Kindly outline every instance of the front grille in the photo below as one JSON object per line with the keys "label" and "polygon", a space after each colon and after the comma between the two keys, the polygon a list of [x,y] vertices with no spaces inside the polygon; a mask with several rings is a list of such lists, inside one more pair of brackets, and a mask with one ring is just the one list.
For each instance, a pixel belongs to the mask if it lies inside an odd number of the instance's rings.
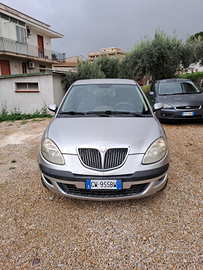
{"label": "front grille", "polygon": [[78,151],[81,159],[83,163],[87,166],[91,168],[100,169],[102,168],[101,156],[99,151],[97,149],[85,148],[79,148]]}
{"label": "front grille", "polygon": [[100,198],[106,198],[125,197],[132,196],[140,194],[144,192],[149,185],[149,183],[140,184],[136,185],[132,185],[129,189],[115,190],[96,190],[78,189],[75,185],[60,183],[58,183],[59,187],[68,195],[74,195],[84,197],[95,198],[93,197]]}
{"label": "front grille", "polygon": [[104,164],[104,169],[108,169],[120,166],[123,162],[125,159],[128,149],[124,148],[115,148],[113,149],[108,149],[105,155]]}
{"label": "front grille", "polygon": [[78,151],[81,160],[84,165],[90,168],[96,169],[99,170],[106,170],[116,168],[122,165],[124,162],[127,156],[128,150],[128,148],[112,148],[108,149],[105,153],[101,153],[98,149],[86,148],[79,148]]}
{"label": "front grille", "polygon": [[201,106],[177,106],[176,109],[182,110],[185,109],[183,110],[187,109],[185,110],[189,109],[193,109],[191,110],[196,109],[200,109]]}

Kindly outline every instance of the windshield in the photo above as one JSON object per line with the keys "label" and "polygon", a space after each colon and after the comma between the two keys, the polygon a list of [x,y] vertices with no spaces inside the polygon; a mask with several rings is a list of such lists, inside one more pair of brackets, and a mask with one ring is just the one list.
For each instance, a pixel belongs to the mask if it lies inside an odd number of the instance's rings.
{"label": "windshield", "polygon": [[196,85],[191,82],[166,82],[164,83],[160,83],[159,86],[158,92],[160,96],[163,95],[167,95],[184,94],[189,94],[200,93],[200,91]]}
{"label": "windshield", "polygon": [[118,115],[118,112],[125,113],[135,113],[139,115],[144,114],[151,114],[147,104],[139,88],[135,85],[127,85],[105,84],[99,84],[91,85],[74,85],[70,90],[64,101],[59,113],[62,114],[78,115],[102,113],[108,113],[108,115]]}

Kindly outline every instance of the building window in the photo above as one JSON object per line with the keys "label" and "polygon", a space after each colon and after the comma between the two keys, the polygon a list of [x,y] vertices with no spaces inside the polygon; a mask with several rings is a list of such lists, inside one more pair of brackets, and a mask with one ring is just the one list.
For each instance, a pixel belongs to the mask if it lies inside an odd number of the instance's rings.
{"label": "building window", "polygon": [[10,17],[10,22],[12,22],[16,24],[18,23],[17,19]]}
{"label": "building window", "polygon": [[9,16],[5,14],[0,13],[0,16],[1,18],[6,20],[9,21]]}
{"label": "building window", "polygon": [[25,27],[25,23],[21,21],[7,15],[2,13],[0,13],[0,18],[1,18],[14,23],[17,24],[18,24]]}
{"label": "building window", "polygon": [[18,21],[18,24],[25,27],[25,23],[21,21]]}
{"label": "building window", "polygon": [[16,24],[16,29],[17,41],[25,44],[26,42],[26,29],[17,25]]}
{"label": "building window", "polygon": [[21,83],[16,83],[16,88],[15,92],[39,92],[39,90],[38,83],[29,83],[19,82]]}

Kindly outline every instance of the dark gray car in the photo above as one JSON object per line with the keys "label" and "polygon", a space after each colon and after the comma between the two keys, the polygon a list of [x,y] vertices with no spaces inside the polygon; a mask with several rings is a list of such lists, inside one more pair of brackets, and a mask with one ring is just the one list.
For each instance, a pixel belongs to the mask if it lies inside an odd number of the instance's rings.
{"label": "dark gray car", "polygon": [[[57,113],[48,126],[43,135],[40,148],[39,157],[39,166],[42,173],[42,182],[44,186],[53,192],[67,197],[96,200],[114,200],[138,198],[154,194],[166,187],[168,174],[169,160],[167,141],[165,133],[160,123],[154,114],[146,98],[138,84],[132,80],[106,79],[100,79],[96,80],[83,80],[75,82],[67,92],[58,110],[55,104],[49,106],[49,109]],[[162,104],[155,104],[154,110],[162,109]]]}
{"label": "dark gray car", "polygon": [[155,114],[159,120],[163,121],[192,120],[203,120],[203,93],[192,81],[185,79],[167,79],[165,80],[158,80],[153,82],[149,90],[149,95],[155,103],[163,103],[163,108]]}

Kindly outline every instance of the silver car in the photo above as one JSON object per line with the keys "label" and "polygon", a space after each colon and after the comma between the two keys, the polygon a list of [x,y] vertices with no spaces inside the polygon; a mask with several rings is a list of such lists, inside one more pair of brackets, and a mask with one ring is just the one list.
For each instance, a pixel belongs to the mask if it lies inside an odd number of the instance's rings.
{"label": "silver car", "polygon": [[162,190],[166,187],[169,167],[169,156],[166,135],[160,123],[153,112],[162,108],[162,104],[156,103],[152,110],[144,94],[138,84],[134,80],[112,79],[77,80],[69,89],[63,99],[59,108],[53,104],[49,106],[50,111],[55,112],[55,116],[46,129],[42,137],[38,160],[41,173],[42,184],[52,192],[71,198],[95,200],[115,200],[139,198],[150,195]]}

